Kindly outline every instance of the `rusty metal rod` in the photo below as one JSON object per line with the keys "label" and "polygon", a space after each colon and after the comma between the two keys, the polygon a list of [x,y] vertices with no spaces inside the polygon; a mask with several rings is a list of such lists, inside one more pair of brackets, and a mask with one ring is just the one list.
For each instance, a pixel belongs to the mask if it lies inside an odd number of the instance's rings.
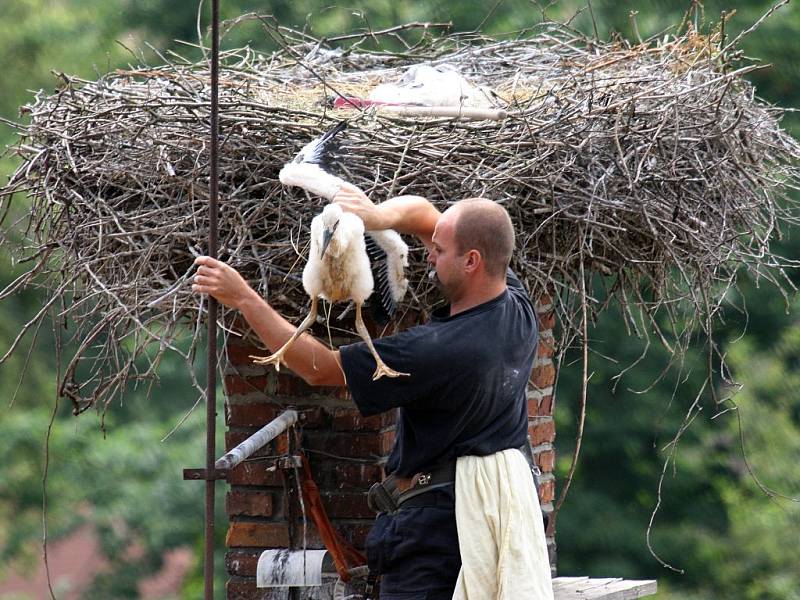
{"label": "rusty metal rod", "polygon": [[287,410],[217,460],[215,464],[215,469],[232,469],[297,422],[298,416],[297,411],[291,410]]}
{"label": "rusty metal rod", "polygon": [[[212,0],[212,14],[211,18],[212,32],[211,66],[210,131],[210,178],[208,255],[213,258],[217,258],[218,248],[218,141],[219,137],[218,100],[219,74],[219,0]],[[217,342],[217,301],[209,294],[208,321],[208,350],[206,404],[206,472],[211,473],[215,463],[216,408]],[[207,477],[205,485],[204,576],[204,600],[214,600],[214,532],[215,494],[216,480]]]}

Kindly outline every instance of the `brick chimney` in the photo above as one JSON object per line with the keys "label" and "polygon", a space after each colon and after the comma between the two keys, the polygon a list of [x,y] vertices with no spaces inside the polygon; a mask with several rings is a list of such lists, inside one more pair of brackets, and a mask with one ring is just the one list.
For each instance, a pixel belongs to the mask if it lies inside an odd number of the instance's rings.
{"label": "brick chimney", "polygon": [[[382,477],[382,468],[394,442],[395,412],[362,418],[345,389],[312,388],[290,373],[254,365],[249,355],[264,354],[248,344],[232,339],[228,342],[225,387],[226,451],[235,446],[290,406],[299,411],[304,447],[330,519],[345,539],[362,550],[375,514],[367,507],[366,494],[371,484]],[[261,551],[270,548],[304,548],[304,527],[296,484],[292,472],[282,472],[272,457],[288,451],[288,436],[284,434],[249,460],[235,468],[230,475],[225,505],[229,523],[226,540],[227,600],[270,600],[277,597],[267,589],[256,588],[256,567]],[[536,460],[544,474],[540,491],[540,501],[546,513],[552,511],[554,494],[554,453],[553,389],[555,370],[552,359],[554,317],[550,298],[543,295],[535,305],[540,322],[540,338],[538,356],[532,371],[528,394],[530,436]],[[305,543],[308,548],[324,548],[311,520],[305,524]],[[555,564],[555,543],[551,533],[548,544],[552,569]],[[334,339],[336,345],[347,343],[346,339]]]}

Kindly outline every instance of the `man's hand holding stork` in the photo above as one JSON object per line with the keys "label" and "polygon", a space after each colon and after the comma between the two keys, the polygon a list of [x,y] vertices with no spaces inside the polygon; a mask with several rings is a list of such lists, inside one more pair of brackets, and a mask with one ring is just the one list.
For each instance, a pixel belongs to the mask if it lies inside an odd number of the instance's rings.
{"label": "man's hand holding stork", "polygon": [[364,192],[354,185],[345,182],[332,201],[340,204],[345,211],[351,212],[359,216],[364,223],[367,231],[391,229],[404,234],[415,235],[425,244],[426,248],[430,248],[432,235],[440,215],[439,211],[428,201],[423,197],[409,195],[394,197],[378,205],[374,204]]}

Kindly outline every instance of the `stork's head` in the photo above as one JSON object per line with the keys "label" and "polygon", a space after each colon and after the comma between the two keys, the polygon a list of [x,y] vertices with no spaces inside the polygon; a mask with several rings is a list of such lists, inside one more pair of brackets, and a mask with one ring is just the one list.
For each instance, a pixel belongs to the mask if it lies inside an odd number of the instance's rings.
{"label": "stork's head", "polygon": [[321,215],[323,227],[322,234],[321,248],[320,257],[324,256],[336,234],[343,212],[342,208],[338,204],[332,203],[325,206]]}

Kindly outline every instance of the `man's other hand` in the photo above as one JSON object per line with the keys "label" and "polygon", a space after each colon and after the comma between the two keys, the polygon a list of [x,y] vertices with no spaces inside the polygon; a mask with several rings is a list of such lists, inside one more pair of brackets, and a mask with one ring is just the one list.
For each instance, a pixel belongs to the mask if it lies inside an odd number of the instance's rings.
{"label": "man's other hand", "polygon": [[254,297],[256,293],[236,270],[222,262],[207,256],[200,256],[195,259],[194,263],[199,266],[193,281],[192,290],[197,293],[208,294],[214,297],[221,303],[229,307],[240,310],[246,302]]}

